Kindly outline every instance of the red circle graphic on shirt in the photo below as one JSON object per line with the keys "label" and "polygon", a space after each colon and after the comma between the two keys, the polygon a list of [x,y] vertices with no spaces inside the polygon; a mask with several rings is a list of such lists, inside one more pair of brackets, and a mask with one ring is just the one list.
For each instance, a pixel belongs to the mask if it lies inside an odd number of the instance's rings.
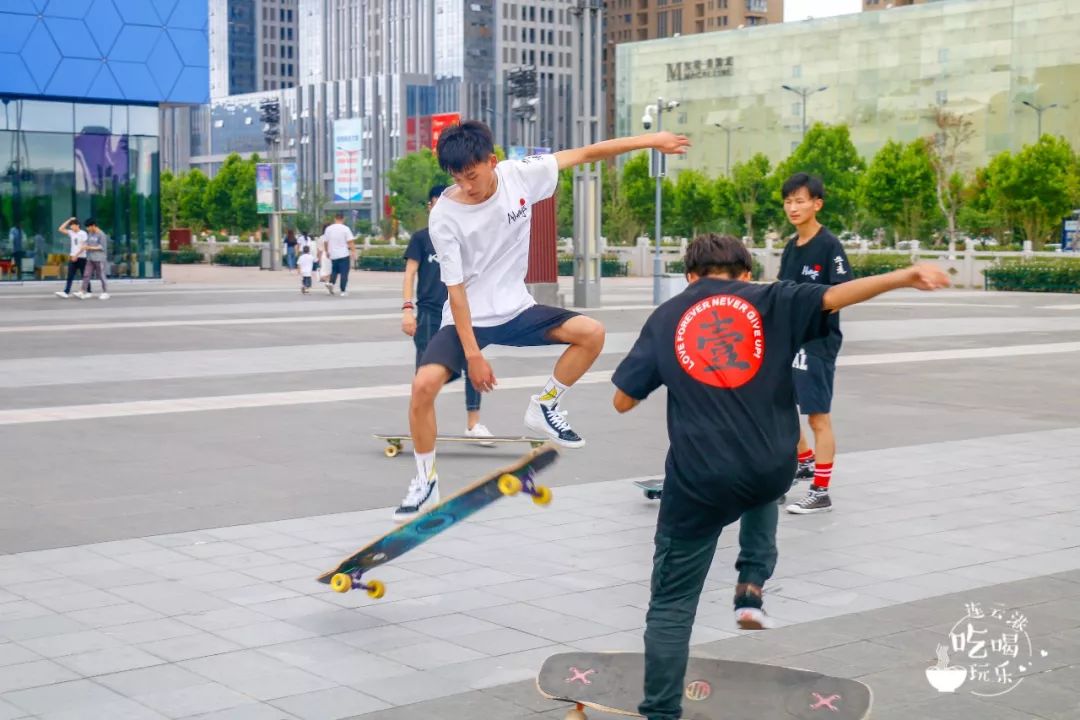
{"label": "red circle graphic on shirt", "polygon": [[816,271],[820,272],[822,268],[823,267],[819,264],[815,264],[814,269]]}
{"label": "red circle graphic on shirt", "polygon": [[519,201],[520,206],[524,206],[526,204],[526,200],[524,198],[520,198]]}
{"label": "red circle graphic on shirt", "polygon": [[676,328],[675,341],[676,358],[683,370],[697,381],[716,387],[736,388],[750,381],[757,373],[763,361],[765,349],[763,326],[760,312],[748,301],[736,295],[715,295],[698,302],[685,311]]}

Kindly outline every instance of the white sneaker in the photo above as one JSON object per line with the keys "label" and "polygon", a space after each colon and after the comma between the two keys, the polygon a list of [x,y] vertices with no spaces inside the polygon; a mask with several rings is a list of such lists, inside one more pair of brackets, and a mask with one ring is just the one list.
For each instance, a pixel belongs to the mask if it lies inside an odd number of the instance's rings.
{"label": "white sneaker", "polygon": [[84,292],[80,292],[75,295],[80,299],[88,299],[93,297],[93,293]]}
{"label": "white sneaker", "polygon": [[524,425],[550,438],[557,444],[571,448],[579,448],[585,446],[585,441],[571,428],[566,419],[567,411],[558,411],[557,404],[550,407],[540,403],[538,396],[533,395],[524,417]]}
{"label": "white sneaker", "polygon": [[340,297],[347,297],[348,293],[346,291],[342,291],[340,294]]}
{"label": "white sneaker", "polygon": [[408,491],[400,506],[396,509],[393,515],[394,522],[402,523],[412,519],[439,503],[440,498],[438,486],[438,478],[436,474],[430,481],[418,476],[411,481]]}
{"label": "white sneaker", "polygon": [[[489,438],[494,436],[487,427],[481,423],[477,423],[473,428],[465,430],[464,435],[465,437],[474,438]],[[478,445],[485,447],[495,447],[495,443],[491,442],[479,442]]]}
{"label": "white sneaker", "polygon": [[71,297],[67,292],[63,291],[56,291],[55,294],[58,297],[67,299],[67,298]]}
{"label": "white sneaker", "polygon": [[334,286],[329,282],[325,282],[323,283],[330,295],[334,295]]}
{"label": "white sneaker", "polygon": [[100,300],[106,300],[110,298],[110,294],[102,292],[99,297]]}
{"label": "white sneaker", "polygon": [[762,609],[751,607],[744,607],[735,610],[734,614],[736,623],[739,628],[745,630],[757,630],[770,629],[772,626],[772,622]]}

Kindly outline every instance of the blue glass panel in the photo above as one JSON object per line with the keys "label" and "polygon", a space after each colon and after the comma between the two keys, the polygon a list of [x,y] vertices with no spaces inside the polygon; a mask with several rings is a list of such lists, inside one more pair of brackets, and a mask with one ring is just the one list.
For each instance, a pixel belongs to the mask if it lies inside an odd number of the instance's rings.
{"label": "blue glass panel", "polygon": [[176,5],[177,0],[151,0],[158,16],[163,24],[168,23]]}
{"label": "blue glass panel", "polygon": [[122,18],[126,24],[155,25],[160,27],[162,23],[152,5],[146,0],[113,0],[114,3]]}
{"label": "blue glass panel", "polygon": [[106,99],[123,98],[124,96],[114,78],[107,64],[102,64],[100,71],[91,84],[86,94],[87,98],[102,99]]}
{"label": "blue glass panel", "polygon": [[174,47],[172,42],[167,33],[162,32],[159,39],[152,52],[147,63],[151,73],[160,91],[159,97],[168,97],[183,67],[181,60]]}
{"label": "blue glass panel", "polygon": [[130,100],[145,101],[153,101],[159,99],[159,92],[153,79],[146,65],[142,63],[122,62],[110,62],[109,67],[121,88],[124,97]]}
{"label": "blue glass panel", "polygon": [[92,4],[93,0],[50,0],[45,9],[45,14],[50,17],[61,17],[79,19],[84,17]]}
{"label": "blue glass panel", "polygon": [[45,17],[45,24],[64,57],[96,59],[100,61],[102,54],[92,40],[82,20],[65,18]]}
{"label": "blue glass panel", "polygon": [[209,103],[209,67],[193,67],[189,66],[183,69],[167,100],[171,102],[182,103]]}
{"label": "blue glass panel", "polygon": [[27,14],[34,16],[38,14],[39,10],[31,0],[5,0],[3,7],[4,12]]}
{"label": "blue glass panel", "polygon": [[143,62],[147,60],[158,39],[162,34],[161,29],[138,25],[125,25],[121,30],[119,35],[109,54],[110,60],[126,62]]}
{"label": "blue glass panel", "polygon": [[22,49],[35,22],[35,18],[28,15],[23,15],[6,12],[0,12],[0,49],[7,52],[17,52]]}
{"label": "blue glass panel", "polygon": [[0,74],[0,92],[16,94],[31,94],[37,92],[37,87],[25,64],[19,56],[13,53],[0,53],[0,66],[4,67],[4,72]]}
{"label": "blue glass panel", "polygon": [[90,33],[103,55],[107,55],[111,49],[123,24],[118,13],[110,0],[94,0],[93,4],[84,19]]}
{"label": "blue glass panel", "polygon": [[169,22],[169,27],[199,30],[205,30],[207,26],[209,4],[204,0],[178,0]]}
{"label": "blue glass panel", "polygon": [[61,62],[45,90],[47,94],[58,96],[81,97],[85,96],[89,87],[103,64],[100,60],[77,58],[65,58]]}
{"label": "blue glass panel", "polygon": [[182,62],[189,66],[208,66],[209,58],[208,40],[206,33],[196,30],[171,28],[167,31],[180,55]]}
{"label": "blue glass panel", "polygon": [[39,90],[43,90],[48,83],[60,60],[61,56],[43,22],[37,22],[28,36],[28,40],[21,53]]}

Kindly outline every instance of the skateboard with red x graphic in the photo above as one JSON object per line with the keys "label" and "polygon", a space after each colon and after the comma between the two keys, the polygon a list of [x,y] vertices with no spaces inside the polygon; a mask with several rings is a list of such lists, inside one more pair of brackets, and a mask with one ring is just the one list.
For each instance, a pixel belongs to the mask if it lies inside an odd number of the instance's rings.
{"label": "skateboard with red x graphic", "polygon": [[[833,677],[810,671],[753,663],[691,657],[686,672],[682,702],[682,720],[863,720],[868,717],[872,703],[872,693],[869,687],[855,680]],[[619,715],[641,717],[636,710],[643,697],[644,673],[644,654],[625,652],[596,653],[581,652],[553,655],[546,660],[537,678],[538,691],[546,697],[575,704],[568,710],[565,720],[587,720],[586,708]]]}

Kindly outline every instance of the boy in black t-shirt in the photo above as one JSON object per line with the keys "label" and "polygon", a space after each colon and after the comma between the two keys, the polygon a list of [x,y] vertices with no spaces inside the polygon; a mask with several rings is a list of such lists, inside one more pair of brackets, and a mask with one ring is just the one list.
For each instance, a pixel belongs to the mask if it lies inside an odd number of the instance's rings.
{"label": "boy in black t-shirt", "polygon": [[[404,277],[402,331],[413,338],[416,351],[416,363],[417,369],[430,340],[440,330],[444,306],[448,296],[447,286],[441,281],[439,260],[426,227],[412,234],[404,254],[406,265]],[[492,433],[480,421],[481,396],[469,379],[467,372],[462,372],[465,379],[465,396],[467,416],[465,436],[478,438],[491,437]],[[434,185],[429,192],[428,208],[429,212],[446,189],[447,185]],[[480,443],[492,447],[494,443]],[[414,279],[416,301],[414,306]]]}
{"label": "boy in black t-shirt", "polygon": [[[800,413],[807,416],[814,438],[816,456],[801,428],[798,441],[798,464],[794,480],[813,479],[805,498],[786,507],[789,513],[806,514],[830,511],[833,506],[828,491],[833,469],[836,447],[830,415],[836,362],[842,341],[838,312],[829,317],[827,335],[807,342],[799,349],[792,365],[796,395]],[[837,238],[817,221],[816,216],[824,204],[824,185],[818,177],[798,172],[781,186],[785,213],[797,232],[784,247],[778,280],[832,286],[852,280],[852,273],[843,246]]]}
{"label": "boy in black t-shirt", "polygon": [[[750,284],[751,257],[735,237],[711,235],[697,237],[686,250],[685,265],[690,287],[653,311],[635,344],[613,374],[615,410],[626,413],[661,385],[667,386],[667,424],[670,446],[666,461],[664,489],[659,514],[645,638],[645,698],[637,711],[650,720],[678,720],[691,633],[701,591],[722,529],[750,511],[773,503],[789,488],[796,463],[795,447],[800,428],[791,369],[792,359],[805,342],[829,336],[830,313],[896,288],[913,287],[929,290],[948,285],[948,275],[929,263],[836,286],[782,282],[770,284]],[[759,591],[773,569],[740,567],[739,584],[756,583]]]}

